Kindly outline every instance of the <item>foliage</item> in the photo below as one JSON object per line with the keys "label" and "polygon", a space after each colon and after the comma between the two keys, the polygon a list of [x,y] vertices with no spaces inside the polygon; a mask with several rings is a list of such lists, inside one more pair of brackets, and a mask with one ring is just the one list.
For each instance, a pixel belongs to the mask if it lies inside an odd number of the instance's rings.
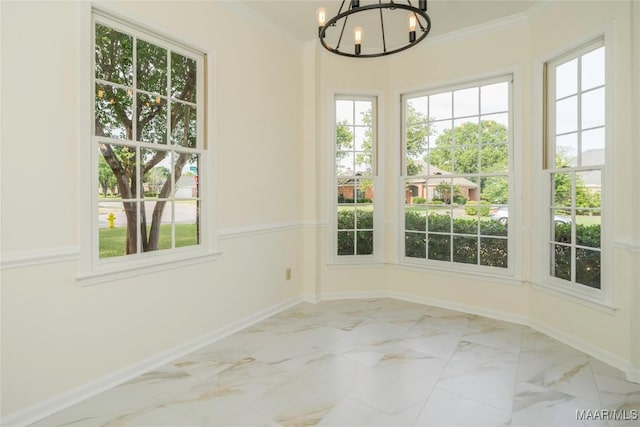
{"label": "foliage", "polygon": [[103,196],[106,197],[109,190],[113,190],[117,183],[116,178],[111,168],[107,164],[102,156],[99,157],[98,172],[98,181],[100,186],[102,190]]}
{"label": "foliage", "polygon": [[437,194],[439,199],[441,199],[444,203],[449,204],[452,202],[452,198],[460,195],[460,187],[457,185],[452,185],[448,182],[442,181],[434,187],[434,194]]}
{"label": "foliage", "polygon": [[[600,268],[600,251],[588,249],[589,248],[600,248],[601,242],[601,227],[597,224],[588,225],[576,224],[576,244],[586,248],[576,247],[576,281],[589,287],[600,288],[601,273]],[[566,280],[571,280],[571,247],[565,244],[570,244],[572,240],[572,224],[555,223],[555,241],[559,243],[554,245],[554,276]]]}
{"label": "foliage", "polygon": [[422,197],[413,197],[412,200],[412,204],[424,204],[426,203],[426,199]]}
{"label": "foliage", "polygon": [[421,167],[415,162],[422,159],[428,142],[428,138],[432,133],[427,117],[410,104],[406,104],[406,111],[407,117],[406,122],[408,125],[406,131],[406,146],[407,168],[407,175],[418,175],[421,171]]}
{"label": "foliage", "polygon": [[480,206],[478,206],[478,202],[472,200],[468,200],[465,205],[465,213],[470,216],[477,216],[479,211],[481,217],[485,217],[490,215],[490,203],[484,200],[480,201]]}
{"label": "foliage", "polygon": [[[459,174],[498,172],[506,171],[508,166],[507,127],[494,121],[486,120],[479,123],[464,123],[452,129],[445,130],[436,140],[435,145],[443,150],[432,150],[429,156],[429,163],[448,172]],[[479,158],[483,169],[479,171]]]}
{"label": "foliage", "polygon": [[[373,210],[363,209],[340,209],[337,214],[338,231],[337,238],[337,255],[365,255],[373,253]],[[353,228],[357,228],[356,232]]]}

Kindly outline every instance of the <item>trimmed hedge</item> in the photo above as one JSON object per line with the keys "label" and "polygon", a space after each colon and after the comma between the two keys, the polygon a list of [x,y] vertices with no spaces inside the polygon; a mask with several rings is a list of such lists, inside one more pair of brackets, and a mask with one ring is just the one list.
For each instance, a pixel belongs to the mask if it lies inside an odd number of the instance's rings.
{"label": "trimmed hedge", "polygon": [[[504,268],[508,267],[508,243],[507,237],[508,224],[502,224],[496,220],[485,220],[456,218],[432,213],[428,217],[419,211],[406,210],[405,215],[405,257],[475,264]],[[338,255],[369,254],[373,252],[373,210],[358,210],[350,209],[338,210]],[[588,225],[576,224],[576,244],[585,248],[576,248],[576,280],[585,285],[596,288],[600,288],[600,252],[588,248],[600,248],[600,225]],[[571,243],[572,224],[555,223],[554,265],[556,277],[567,280],[571,280],[571,247],[566,245]],[[357,218],[357,249],[354,241],[355,237],[354,227]],[[472,236],[451,235],[452,229],[455,234],[471,234]],[[477,236],[479,232],[481,237],[478,243]]]}
{"label": "trimmed hedge", "polygon": [[486,201],[482,200],[480,203],[480,207],[478,207],[478,202],[470,200],[465,203],[465,213],[470,216],[474,216],[478,215],[478,208],[480,211],[480,216],[490,216],[490,203]]}

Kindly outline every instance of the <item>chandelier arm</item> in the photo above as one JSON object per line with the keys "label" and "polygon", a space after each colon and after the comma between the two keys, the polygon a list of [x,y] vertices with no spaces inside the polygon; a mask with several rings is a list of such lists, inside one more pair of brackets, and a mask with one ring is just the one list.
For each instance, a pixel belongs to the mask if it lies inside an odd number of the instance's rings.
{"label": "chandelier arm", "polygon": [[343,24],[338,41],[335,50],[338,51],[340,46],[341,42],[344,32],[348,20],[348,16],[349,15],[345,16]]}
{"label": "chandelier arm", "polygon": [[[380,20],[381,24],[381,28],[383,47],[383,52],[387,53],[386,52],[387,50],[386,47],[386,42],[384,24],[382,8],[379,8]],[[379,0],[379,4],[381,4],[382,0]],[[390,2],[393,3],[393,1]]]}

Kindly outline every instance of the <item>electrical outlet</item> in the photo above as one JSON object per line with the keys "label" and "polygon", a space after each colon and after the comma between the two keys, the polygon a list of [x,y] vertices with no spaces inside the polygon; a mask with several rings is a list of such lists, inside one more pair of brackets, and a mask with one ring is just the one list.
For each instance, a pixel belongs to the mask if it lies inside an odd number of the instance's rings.
{"label": "electrical outlet", "polygon": [[286,268],[285,273],[286,280],[290,280],[291,279],[292,269],[290,268]]}

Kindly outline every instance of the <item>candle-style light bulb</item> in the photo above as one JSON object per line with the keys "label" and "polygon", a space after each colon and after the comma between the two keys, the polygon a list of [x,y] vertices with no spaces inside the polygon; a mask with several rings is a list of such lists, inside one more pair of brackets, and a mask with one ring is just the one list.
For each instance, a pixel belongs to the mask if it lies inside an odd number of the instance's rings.
{"label": "candle-style light bulb", "polygon": [[361,51],[361,44],[362,40],[363,28],[359,26],[358,26],[354,28],[355,52],[356,55],[360,55]]}
{"label": "candle-style light bulb", "polygon": [[320,34],[322,29],[326,23],[326,9],[323,7],[319,7],[316,12],[318,21],[318,26],[319,36]]}
{"label": "candle-style light bulb", "polygon": [[416,34],[417,18],[415,14],[416,13],[410,13],[408,17],[409,23],[409,39],[411,43],[415,42],[416,38]]}

